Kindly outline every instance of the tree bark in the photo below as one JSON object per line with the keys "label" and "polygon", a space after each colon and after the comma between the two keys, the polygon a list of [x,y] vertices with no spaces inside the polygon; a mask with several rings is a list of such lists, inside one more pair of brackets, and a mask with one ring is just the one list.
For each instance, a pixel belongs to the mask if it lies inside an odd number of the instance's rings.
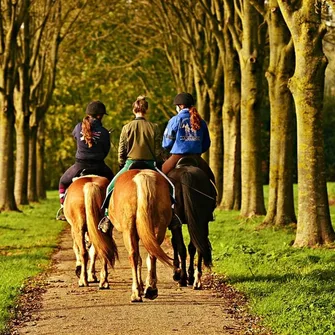
{"label": "tree bark", "polygon": [[271,113],[270,161],[269,192],[269,198],[267,214],[264,221],[265,224],[280,226],[288,224],[296,221],[294,205],[292,173],[293,167],[293,159],[294,113],[294,107],[292,95],[288,87],[288,82],[294,71],[294,52],[293,43],[288,29],[278,6],[277,0],[271,0],[268,5],[269,10],[267,14],[268,18],[270,49],[270,62],[266,77],[268,81]]}
{"label": "tree bark", "polygon": [[279,0],[279,4],[292,36],[296,53],[296,65],[294,74],[289,83],[289,87],[293,95],[296,107],[298,138],[298,216],[297,231],[294,246],[299,247],[310,247],[330,243],[335,240],[335,235],[330,218],[324,162],[324,147],[323,138],[322,115],[324,92],[324,79],[327,62],[322,46],[322,40],[327,28],[321,23],[321,11],[317,8],[314,0],[308,0],[292,4]]}

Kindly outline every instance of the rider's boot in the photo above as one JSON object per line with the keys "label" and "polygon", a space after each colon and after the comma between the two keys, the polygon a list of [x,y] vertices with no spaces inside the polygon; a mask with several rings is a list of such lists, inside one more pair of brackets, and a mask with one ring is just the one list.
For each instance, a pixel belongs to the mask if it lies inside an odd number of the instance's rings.
{"label": "rider's boot", "polygon": [[98,229],[104,233],[106,233],[111,229],[112,225],[112,224],[108,216],[108,210],[106,207],[105,212],[103,217],[100,221],[98,225]]}

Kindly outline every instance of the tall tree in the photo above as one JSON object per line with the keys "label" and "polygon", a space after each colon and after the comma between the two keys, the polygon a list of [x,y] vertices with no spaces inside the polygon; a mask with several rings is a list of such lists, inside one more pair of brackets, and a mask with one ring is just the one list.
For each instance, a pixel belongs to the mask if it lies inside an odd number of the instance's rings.
{"label": "tall tree", "polygon": [[240,71],[238,55],[234,47],[230,32],[227,24],[225,24],[225,12],[223,2],[219,0],[210,1],[202,0],[200,2],[210,20],[210,28],[215,36],[220,53],[221,61],[223,65],[224,87],[224,100],[222,112],[222,116],[224,141],[223,146],[224,150],[223,171],[223,190],[220,207],[229,210],[234,209],[239,211],[241,203],[241,158],[240,143],[241,139],[240,134],[240,96],[241,92],[240,83]]}
{"label": "tall tree", "polygon": [[17,208],[14,197],[14,129],[15,118],[14,111],[14,90],[16,79],[16,60],[17,44],[16,42],[19,31],[23,23],[29,4],[29,0],[13,1],[2,1],[0,3],[0,9],[1,13],[0,20],[0,210],[16,210]]}
{"label": "tall tree", "polygon": [[293,42],[289,31],[278,6],[277,0],[270,0],[267,5],[267,10],[265,11],[264,7],[259,6],[257,1],[251,1],[257,9],[266,19],[268,26],[270,57],[269,65],[266,76],[268,82],[271,118],[270,155],[269,197],[267,214],[264,221],[266,224],[277,225],[284,225],[289,223],[296,222],[296,218],[294,209],[293,186],[293,148],[295,132],[294,125],[294,105],[292,96],[288,86],[288,82],[294,71],[294,51]]}
{"label": "tall tree", "polygon": [[251,4],[249,0],[245,0],[235,3],[234,11],[230,1],[225,0],[225,8],[227,12],[227,23],[233,38],[234,45],[238,53],[241,72],[241,172],[242,192],[241,215],[245,217],[265,214],[264,197],[263,192],[261,162],[261,101],[262,85],[264,50],[264,33],[260,27],[262,22],[260,14],[256,10]]}
{"label": "tall tree", "polygon": [[277,0],[292,36],[295,50],[296,62],[294,74],[289,83],[289,87],[293,95],[296,107],[298,138],[298,217],[297,230],[294,247],[314,246],[335,241],[335,235],[330,218],[325,172],[322,115],[324,92],[324,79],[327,60],[323,52],[322,41],[326,31],[326,26],[322,23],[321,16],[322,1],[309,0],[301,1],[289,1]]}

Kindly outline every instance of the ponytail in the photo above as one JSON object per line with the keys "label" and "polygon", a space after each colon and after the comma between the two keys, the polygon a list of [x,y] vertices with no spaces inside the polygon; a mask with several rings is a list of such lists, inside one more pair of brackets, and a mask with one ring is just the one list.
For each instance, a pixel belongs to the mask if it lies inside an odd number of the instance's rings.
{"label": "ponytail", "polygon": [[89,148],[91,148],[93,144],[92,127],[92,122],[93,118],[89,115],[88,115],[86,116],[85,116],[82,122],[82,134],[86,144],[87,144]]}
{"label": "ponytail", "polygon": [[202,119],[196,108],[193,106],[189,108],[190,118],[191,129],[194,130],[199,130],[201,126],[201,121]]}

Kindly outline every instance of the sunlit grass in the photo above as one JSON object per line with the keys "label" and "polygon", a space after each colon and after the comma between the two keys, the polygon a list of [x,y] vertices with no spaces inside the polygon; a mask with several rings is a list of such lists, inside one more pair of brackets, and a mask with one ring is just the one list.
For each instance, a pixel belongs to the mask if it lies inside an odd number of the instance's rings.
{"label": "sunlit grass", "polygon": [[[311,334],[316,335],[335,334],[335,300],[333,294],[335,287],[334,281],[335,271],[335,253],[333,249],[321,248],[312,249],[304,248],[299,249],[292,247],[295,236],[294,225],[283,229],[266,228],[259,229],[264,217],[248,220],[239,218],[239,212],[229,212],[217,211],[215,222],[210,223],[210,237],[213,247],[214,271],[227,276],[227,281],[248,297],[250,312],[262,316],[264,324],[278,334],[285,335],[302,335]],[[331,215],[334,220],[335,209],[331,206]],[[328,194],[333,194],[333,183]]]}
{"label": "sunlit grass", "polygon": [[59,234],[67,223],[55,220],[55,215],[58,204],[57,192],[48,192],[48,199],[39,204],[24,207],[22,213],[14,212],[0,213],[0,333],[5,331],[7,321],[10,316],[17,297],[24,282],[44,270],[50,263],[50,255],[57,246]]}

